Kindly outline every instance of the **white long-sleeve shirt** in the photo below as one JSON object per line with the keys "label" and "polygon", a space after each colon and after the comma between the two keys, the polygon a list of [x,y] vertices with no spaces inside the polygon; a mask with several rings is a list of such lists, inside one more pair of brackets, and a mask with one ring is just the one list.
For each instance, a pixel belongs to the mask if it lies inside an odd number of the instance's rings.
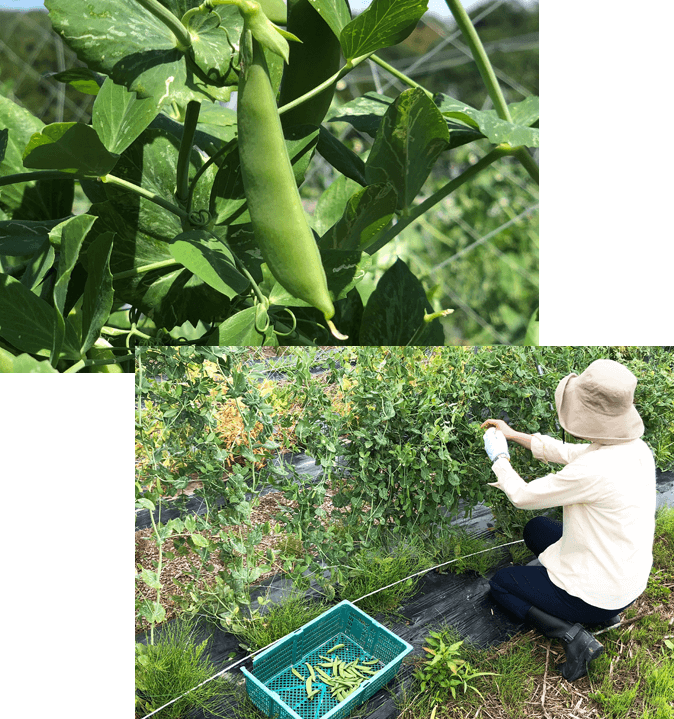
{"label": "white long-sleeve shirt", "polygon": [[563,537],[540,554],[539,559],[556,586],[594,606],[606,609],[620,609],[634,600],[645,590],[652,565],[652,549],[654,536],[656,499],[654,458],[646,443],[639,439],[621,445],[583,444],[564,444],[559,440],[537,433],[532,436],[532,453],[537,459],[566,465],[559,471],[526,483],[518,474],[507,459],[501,458],[492,465],[498,481],[493,484],[505,492],[516,507],[531,510],[563,506]]}

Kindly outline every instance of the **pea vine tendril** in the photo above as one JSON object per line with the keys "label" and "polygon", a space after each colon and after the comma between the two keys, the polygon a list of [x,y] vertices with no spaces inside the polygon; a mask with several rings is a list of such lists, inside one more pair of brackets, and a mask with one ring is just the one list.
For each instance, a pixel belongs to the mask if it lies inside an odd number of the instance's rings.
{"label": "pea vine tendril", "polygon": [[188,216],[189,223],[193,226],[198,228],[207,226],[211,220],[212,217],[209,211],[204,209],[196,210],[190,212]]}
{"label": "pea vine tendril", "polygon": [[290,315],[292,319],[292,325],[291,329],[287,332],[282,332],[275,328],[274,327],[273,331],[277,336],[284,337],[292,335],[295,331],[297,327],[297,320],[295,314],[287,307],[281,308]]}

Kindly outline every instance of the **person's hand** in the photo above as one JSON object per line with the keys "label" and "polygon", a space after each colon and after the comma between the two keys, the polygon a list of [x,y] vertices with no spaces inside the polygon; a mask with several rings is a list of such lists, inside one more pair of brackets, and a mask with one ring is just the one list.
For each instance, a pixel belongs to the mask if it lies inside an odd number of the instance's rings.
{"label": "person's hand", "polygon": [[503,433],[506,439],[512,439],[515,433],[509,425],[504,421],[500,419],[488,419],[482,423],[481,428],[489,427],[493,427]]}
{"label": "person's hand", "polygon": [[485,449],[491,461],[493,462],[500,457],[505,457],[510,458],[507,441],[503,433],[491,426],[485,433],[484,438]]}

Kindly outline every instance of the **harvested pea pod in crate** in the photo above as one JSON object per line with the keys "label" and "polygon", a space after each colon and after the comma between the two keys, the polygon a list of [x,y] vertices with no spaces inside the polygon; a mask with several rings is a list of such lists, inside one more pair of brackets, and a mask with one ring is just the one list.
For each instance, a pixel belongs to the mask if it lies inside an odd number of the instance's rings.
{"label": "harvested pea pod in crate", "polygon": [[248,695],[259,710],[271,719],[343,719],[356,707],[369,699],[395,676],[405,656],[413,650],[412,646],[377,622],[350,602],[345,600],[281,640],[255,658],[251,672],[242,667]]}

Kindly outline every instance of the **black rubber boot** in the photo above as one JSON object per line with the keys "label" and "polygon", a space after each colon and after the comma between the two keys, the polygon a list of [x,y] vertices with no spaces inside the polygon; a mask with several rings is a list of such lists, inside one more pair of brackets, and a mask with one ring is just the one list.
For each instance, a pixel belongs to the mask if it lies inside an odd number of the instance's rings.
{"label": "black rubber boot", "polygon": [[609,629],[614,628],[619,626],[621,622],[621,615],[617,614],[609,619],[602,622],[592,623],[583,623],[583,624],[587,630],[594,632],[605,629]]}
{"label": "black rubber boot", "polygon": [[548,614],[533,605],[526,615],[527,621],[542,632],[547,637],[560,639],[565,646],[566,661],[558,666],[563,676],[570,682],[574,681],[587,674],[587,665],[603,653],[604,648],[580,623],[572,624],[552,615]]}

